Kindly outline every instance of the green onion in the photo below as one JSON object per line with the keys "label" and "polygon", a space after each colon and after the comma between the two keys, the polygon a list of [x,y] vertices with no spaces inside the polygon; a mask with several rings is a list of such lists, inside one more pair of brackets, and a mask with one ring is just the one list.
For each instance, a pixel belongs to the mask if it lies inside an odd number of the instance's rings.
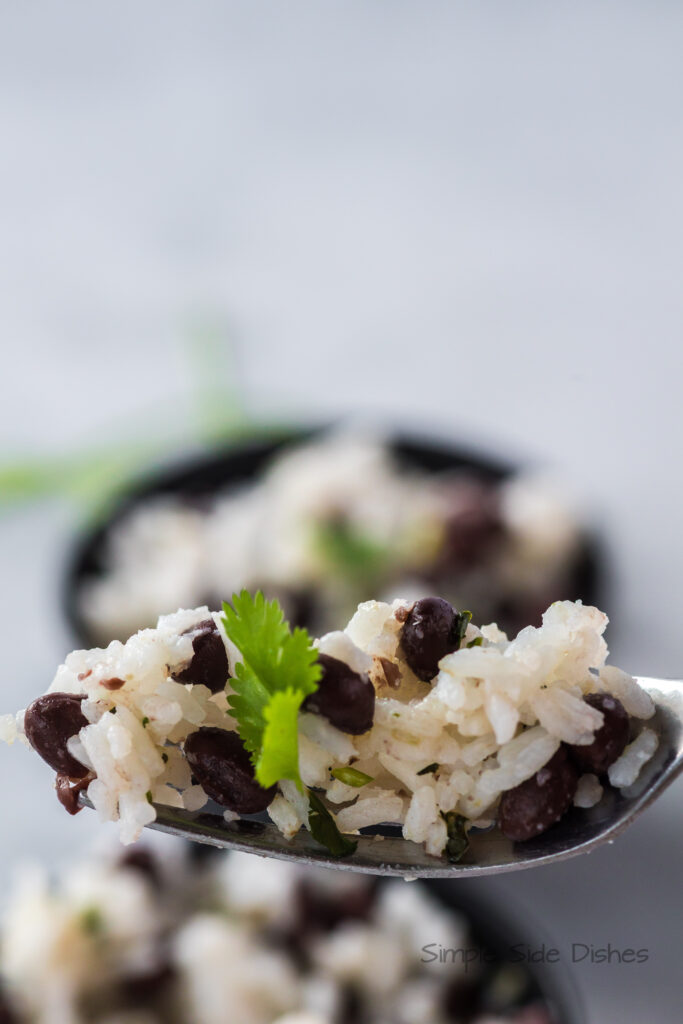
{"label": "green onion", "polygon": [[97,936],[103,931],[104,925],[104,919],[100,908],[94,906],[85,908],[80,916],[80,923],[84,931],[91,936]]}
{"label": "green onion", "polygon": [[467,628],[471,621],[472,617],[472,612],[468,611],[461,611],[457,617],[456,631],[458,639],[458,649],[463,639],[464,639]]}
{"label": "green onion", "polygon": [[331,775],[339,781],[349,786],[356,788],[362,787],[373,781],[372,777],[352,767],[340,767],[332,770]]}

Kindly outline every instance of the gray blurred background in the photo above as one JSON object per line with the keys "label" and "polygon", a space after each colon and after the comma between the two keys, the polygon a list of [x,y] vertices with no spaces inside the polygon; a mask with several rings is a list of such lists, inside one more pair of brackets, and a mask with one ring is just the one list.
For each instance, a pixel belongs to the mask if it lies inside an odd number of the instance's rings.
{"label": "gray blurred background", "polygon": [[[613,659],[638,674],[682,675],[683,547],[680,542],[683,217],[683,8],[675,3],[440,3],[366,2],[58,4],[26,1],[0,10],[0,334],[3,362],[0,420],[3,459],[70,459],[120,441],[183,443],[197,432],[196,383],[214,371],[186,341],[194,323],[209,322],[226,338],[230,379],[250,413],[313,419],[354,412],[395,424],[416,425],[554,467],[607,534],[613,565]],[[590,1023],[681,1020],[679,864],[683,789],[679,784],[616,845],[566,866],[476,883],[538,924],[565,951],[575,942],[650,948],[645,966],[576,964],[572,972],[588,1003]],[[5,658],[1,710],[15,709],[44,687],[71,643],[59,609],[59,573],[82,507],[62,499],[6,507],[0,520],[0,599]],[[100,831],[88,813],[70,822],[52,795],[47,768],[24,751],[0,749],[5,827],[0,859],[5,881],[11,864],[22,858],[65,859]]]}

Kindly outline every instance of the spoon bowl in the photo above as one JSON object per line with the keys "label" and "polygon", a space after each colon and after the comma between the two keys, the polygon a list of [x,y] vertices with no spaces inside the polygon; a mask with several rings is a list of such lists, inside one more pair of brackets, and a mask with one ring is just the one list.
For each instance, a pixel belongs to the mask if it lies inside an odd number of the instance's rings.
{"label": "spoon bowl", "polygon": [[[402,838],[399,826],[390,826],[359,836],[356,853],[342,859],[334,858],[303,829],[290,841],[271,823],[259,815],[227,822],[217,806],[215,812],[191,812],[159,804],[155,805],[157,818],[149,827],[192,841],[274,858],[357,872],[407,878],[448,878],[489,875],[541,866],[587,853],[616,838],[674,781],[683,767],[683,681],[660,680],[640,677],[637,682],[653,697],[656,713],[647,725],[659,735],[659,745],[655,755],[643,768],[634,784],[626,790],[606,789],[601,801],[591,809],[572,808],[560,822],[535,839],[517,844],[503,836],[497,828],[469,831],[470,846],[463,858],[456,863],[428,855],[421,846]],[[83,794],[80,799],[84,806],[91,806]]]}

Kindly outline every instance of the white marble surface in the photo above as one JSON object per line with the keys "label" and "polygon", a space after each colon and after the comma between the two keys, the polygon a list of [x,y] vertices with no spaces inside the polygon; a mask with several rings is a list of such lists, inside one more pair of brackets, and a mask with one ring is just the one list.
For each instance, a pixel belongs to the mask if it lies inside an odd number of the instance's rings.
{"label": "white marble surface", "polygon": [[[461,4],[348,1],[343,4],[121,3],[109,8],[80,2],[5,4],[0,12],[0,335],[4,362],[0,425],[3,453],[68,451],[133,430],[147,409],[146,425],[188,419],[191,374],[180,344],[188,322],[200,314],[224,319],[240,347],[240,377],[253,409],[327,416],[352,411],[425,424],[555,465],[608,531],[615,569],[614,658],[636,672],[682,674],[683,547],[680,542],[683,200],[683,146],[680,133],[683,8],[672,3]],[[650,947],[650,961],[641,967],[576,965],[573,972],[588,1001],[590,1023],[681,1020],[679,863],[683,791],[679,785],[619,843],[579,863],[479,884],[522,907],[561,947],[576,942]],[[58,571],[75,521],[73,510],[51,504],[0,519],[0,618],[6,651],[2,703],[12,707],[42,687],[70,642],[59,615]],[[19,858],[66,858],[98,831],[88,815],[67,822],[47,786],[46,772],[26,752],[0,750],[5,826],[0,859],[4,872]]]}

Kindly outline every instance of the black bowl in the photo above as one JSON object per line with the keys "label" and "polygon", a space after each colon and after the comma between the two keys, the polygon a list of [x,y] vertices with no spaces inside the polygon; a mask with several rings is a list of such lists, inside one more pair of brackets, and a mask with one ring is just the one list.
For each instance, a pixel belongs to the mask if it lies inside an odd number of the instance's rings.
{"label": "black bowl", "polygon": [[[541,1001],[550,1009],[553,1024],[585,1024],[585,1011],[582,999],[562,957],[566,951],[558,950],[559,957],[554,957],[552,937],[547,936],[534,922],[525,911],[522,919],[522,907],[501,907],[486,890],[487,881],[476,879],[452,881],[438,879],[420,881],[441,902],[454,911],[461,911],[471,926],[467,954],[476,968],[483,963],[483,969],[495,972],[503,966],[523,972],[525,983],[519,999],[525,1004]],[[494,1015],[495,1006],[484,1006],[482,1010],[488,1010]],[[439,965],[441,969],[448,970],[451,965],[447,962]],[[488,968],[484,957],[487,953],[490,961]],[[430,956],[435,954],[436,950],[430,950]]]}
{"label": "black bowl", "polygon": [[[79,607],[79,595],[83,584],[104,571],[107,542],[112,529],[131,512],[151,499],[164,495],[179,495],[192,504],[201,504],[222,489],[253,480],[263,471],[277,453],[287,448],[322,435],[328,427],[283,431],[274,436],[243,441],[221,451],[186,458],[132,482],[95,526],[79,537],[68,560],[63,593],[65,614],[78,643],[86,647],[93,646],[95,641]],[[394,434],[388,438],[388,446],[399,465],[435,474],[455,470],[467,471],[487,483],[500,482],[518,471],[520,466],[440,440]],[[600,604],[603,577],[601,549],[595,537],[585,531],[566,592],[559,596],[573,600],[579,598],[590,604]]]}

